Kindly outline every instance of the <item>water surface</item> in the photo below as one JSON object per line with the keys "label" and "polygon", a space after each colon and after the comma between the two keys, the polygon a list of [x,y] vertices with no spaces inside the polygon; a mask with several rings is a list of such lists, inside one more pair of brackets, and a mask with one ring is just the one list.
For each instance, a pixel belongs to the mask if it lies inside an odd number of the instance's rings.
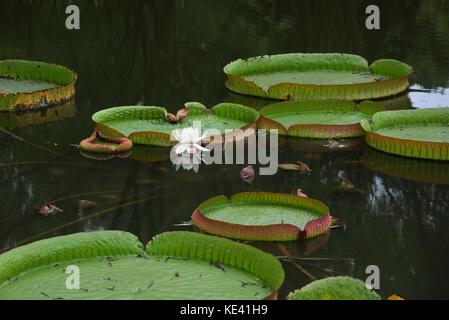
{"label": "water surface", "polygon": [[[370,3],[363,1],[268,1],[262,0],[206,1],[78,0],[82,14],[81,31],[65,30],[65,8],[70,1],[52,0],[6,0],[0,2],[0,59],[17,58],[46,61],[66,65],[79,73],[76,101],[77,115],[63,120],[27,126],[9,126],[10,134],[0,131],[0,189],[3,199],[0,209],[0,250],[4,251],[30,241],[83,231],[118,229],[135,233],[143,243],[166,230],[193,230],[173,225],[187,221],[198,204],[213,196],[248,191],[266,191],[292,193],[298,188],[329,205],[332,215],[344,222],[347,227],[311,240],[285,244],[255,244],[276,255],[285,255],[286,250],[292,255],[314,258],[300,263],[309,273],[304,274],[291,264],[285,263],[287,278],[280,297],[308,283],[314,278],[336,275],[350,275],[364,280],[367,265],[379,265],[381,272],[381,296],[397,293],[410,298],[441,299],[449,297],[447,274],[448,267],[449,183],[449,163],[384,159],[385,155],[356,144],[352,151],[335,153],[319,152],[300,140],[281,140],[280,162],[304,161],[314,170],[309,176],[283,171],[273,176],[257,176],[251,185],[239,180],[240,165],[202,167],[198,174],[174,170],[166,153],[160,150],[136,149],[131,158],[100,161],[84,158],[74,145],[92,133],[91,115],[105,107],[138,104],[165,106],[171,113],[177,110],[187,101],[198,101],[211,106],[223,101],[240,102],[258,108],[270,102],[236,95],[225,91],[222,68],[231,60],[266,54],[293,52],[342,52],[360,54],[370,62],[382,58],[395,58],[412,65],[415,71],[410,92],[383,101],[391,109],[449,106],[449,1],[377,1],[382,13],[381,31],[364,30],[365,8]],[[64,210],[63,214],[48,218],[40,217],[34,210],[46,201],[53,201]],[[341,194],[334,191],[343,175],[366,193],[360,194]],[[98,201],[96,209],[77,209],[77,202],[82,199]],[[45,119],[51,112],[41,111],[39,117]],[[369,167],[361,159],[369,159]]]}

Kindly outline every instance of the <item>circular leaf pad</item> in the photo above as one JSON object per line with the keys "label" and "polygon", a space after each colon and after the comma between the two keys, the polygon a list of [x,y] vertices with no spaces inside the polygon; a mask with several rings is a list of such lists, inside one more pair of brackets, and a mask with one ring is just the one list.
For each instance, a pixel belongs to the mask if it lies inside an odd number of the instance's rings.
{"label": "circular leaf pad", "polygon": [[241,193],[235,195],[230,199],[224,196],[215,197],[201,204],[192,215],[193,224],[200,229],[209,233],[230,238],[245,240],[274,241],[291,241],[303,238],[312,238],[330,229],[331,219],[328,208],[319,201],[287,194],[267,193]]}
{"label": "circular leaf pad", "polygon": [[185,128],[193,126],[194,122],[200,122],[202,133],[207,133],[207,130],[214,129],[222,134],[227,130],[256,128],[256,122],[259,117],[258,112],[253,109],[239,104],[223,103],[216,106],[209,110],[203,105],[199,103],[194,102],[184,105],[188,111],[188,116],[176,124],[170,123],[167,119],[167,112],[164,108],[152,106],[134,106],[116,107],[103,110],[94,114],[92,118],[96,125],[101,136],[107,136],[115,138],[128,137],[133,143],[158,146],[173,146],[177,141],[171,141],[170,136],[173,130]]}
{"label": "circular leaf pad", "polygon": [[332,277],[316,281],[313,282],[299,290],[296,291],[289,294],[289,300],[379,300],[381,299],[379,295],[366,287],[365,283],[357,279],[346,277]]}
{"label": "circular leaf pad", "polygon": [[411,67],[397,60],[387,59],[378,60],[369,66],[367,61],[360,56],[348,54],[328,53],[323,54],[317,53],[312,54],[292,53],[276,55],[256,57],[244,60],[239,59],[227,65],[224,69],[227,79],[226,85],[229,90],[237,93],[284,100],[320,100],[327,99],[350,100],[360,100],[384,97],[394,95],[406,90],[409,86],[409,77],[413,71]]}
{"label": "circular leaf pad", "polygon": [[[188,232],[172,232],[157,236],[147,245],[146,250],[134,235],[118,231],[101,231],[103,232],[83,233],[43,240],[10,251],[0,256],[0,299],[173,299],[244,299],[248,300],[274,298],[284,279],[284,272],[280,263],[275,257],[252,247],[225,239]],[[68,266],[75,266],[79,270],[80,289],[68,289],[66,285],[69,275],[66,271]]]}
{"label": "circular leaf pad", "polygon": [[16,111],[20,110],[42,108],[69,101],[75,96],[75,84],[78,76],[72,71],[64,67],[48,63],[19,60],[4,60],[0,62],[0,111]]}
{"label": "circular leaf pad", "polygon": [[290,101],[270,105],[260,110],[261,117],[258,122],[259,129],[277,129],[280,135],[297,137],[321,139],[336,138],[344,138],[359,137],[365,133],[359,124],[362,119],[369,119],[373,111],[382,107],[374,102],[364,102],[359,106],[353,102],[349,101]]}
{"label": "circular leaf pad", "polygon": [[449,161],[449,108],[436,108],[434,109],[423,109],[391,111],[380,112],[374,115],[371,122],[367,120],[362,120],[361,124],[366,133],[366,141],[372,147],[385,152],[403,156],[418,158]]}

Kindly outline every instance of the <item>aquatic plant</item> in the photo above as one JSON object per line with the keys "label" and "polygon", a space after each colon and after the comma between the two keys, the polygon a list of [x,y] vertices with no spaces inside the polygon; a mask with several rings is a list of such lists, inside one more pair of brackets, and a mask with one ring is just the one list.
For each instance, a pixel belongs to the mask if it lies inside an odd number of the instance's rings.
{"label": "aquatic plant", "polygon": [[351,101],[290,101],[273,104],[265,107],[260,110],[261,117],[258,122],[259,129],[277,129],[280,135],[305,138],[326,139],[353,138],[363,136],[364,132],[360,124],[361,119],[370,119],[371,115],[377,111],[384,110],[382,105],[368,101],[363,102],[359,105]]}
{"label": "aquatic plant", "polygon": [[408,157],[438,160],[449,160],[449,108],[436,108],[432,109],[423,109],[409,110],[387,111],[376,113],[370,121],[362,119],[361,124],[366,133],[366,140],[367,144],[374,148],[385,152]]}
{"label": "aquatic plant", "polygon": [[[201,122],[201,128],[205,133],[209,129],[215,129],[224,134],[225,130],[242,129],[243,131],[252,128],[256,129],[256,123],[259,117],[258,112],[248,107],[242,105],[227,103],[222,103],[210,109],[199,103],[195,102],[185,103],[185,108],[178,112],[176,116],[168,113],[165,108],[152,106],[135,106],[115,107],[103,110],[94,114],[92,118],[98,130],[99,135],[104,138],[128,138],[135,144],[140,144],[156,146],[172,146],[178,143],[171,138],[171,134],[174,130],[191,127],[197,121]],[[81,148],[86,151],[98,151],[85,144]],[[105,149],[101,152],[109,152],[109,150]]]}
{"label": "aquatic plant", "polygon": [[201,230],[213,234],[230,238],[245,240],[276,241],[291,241],[303,238],[311,238],[323,233],[331,227],[331,217],[328,209],[324,204],[317,200],[299,197],[295,195],[261,192],[238,193],[229,199],[225,196],[218,196],[210,199],[201,204],[194,212],[192,217],[193,224]]}
{"label": "aquatic plant", "polygon": [[375,292],[367,288],[365,283],[357,279],[349,277],[331,277],[312,282],[304,287],[289,294],[288,299],[291,300],[381,300],[381,297]]}
{"label": "aquatic plant", "polygon": [[[100,231],[102,232],[81,233],[38,241],[12,250],[0,255],[0,298],[7,299],[197,299],[274,299],[283,282],[284,274],[281,264],[275,257],[258,249],[226,239],[189,232],[169,232],[154,237],[145,248],[134,235],[119,231]],[[81,288],[77,290],[69,290],[66,286],[66,279],[69,275],[64,272],[68,266],[80,268],[81,274]]]}
{"label": "aquatic plant", "polygon": [[244,60],[240,59],[233,62],[224,67],[224,71],[227,76],[226,87],[230,90],[237,93],[284,100],[327,100],[331,99],[352,100],[360,100],[384,97],[394,95],[406,90],[409,86],[409,77],[414,70],[405,63],[391,59],[384,59],[378,60],[368,66],[368,62],[362,57],[350,54],[328,53],[315,53],[311,54],[295,53],[267,56],[254,57]]}
{"label": "aquatic plant", "polygon": [[77,78],[76,73],[63,66],[41,62],[28,61],[24,60],[2,60],[0,63],[0,111],[14,111],[34,109],[52,106],[56,104],[60,104],[72,100],[75,94],[75,85]]}

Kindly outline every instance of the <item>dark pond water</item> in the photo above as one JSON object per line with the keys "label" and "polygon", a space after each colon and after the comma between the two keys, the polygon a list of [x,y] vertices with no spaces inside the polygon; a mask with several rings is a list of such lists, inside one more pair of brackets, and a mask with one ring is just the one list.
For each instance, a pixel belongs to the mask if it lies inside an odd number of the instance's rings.
{"label": "dark pond water", "polygon": [[[370,61],[380,58],[397,58],[415,67],[412,90],[404,95],[385,101],[389,108],[422,108],[449,105],[449,1],[376,1],[381,9],[381,31],[369,31],[364,28],[366,1],[298,1],[294,0],[184,1],[101,1],[77,0],[81,10],[81,31],[65,30],[65,11],[68,1],[54,0],[39,1],[1,0],[0,5],[0,59],[19,58],[48,61],[68,66],[79,72],[76,105],[68,105],[55,111],[41,112],[25,123],[54,120],[50,122],[17,128],[18,119],[0,114],[2,126],[13,134],[0,133],[0,192],[3,200],[0,207],[0,250],[4,251],[34,240],[83,231],[114,229],[130,231],[146,242],[153,236],[168,230],[191,230],[191,228],[173,226],[189,219],[192,212],[201,201],[220,194],[230,195],[242,191],[268,191],[292,193],[301,186],[310,196],[328,203],[333,215],[345,222],[346,228],[310,241],[284,244],[291,254],[313,258],[300,264],[307,274],[286,263],[287,278],[280,297],[308,283],[310,279],[334,275],[350,275],[364,280],[367,265],[378,265],[381,272],[381,295],[399,293],[409,298],[440,299],[449,297],[447,270],[449,266],[449,164],[397,158],[374,151],[364,146],[346,153],[319,153],[301,140],[282,140],[280,162],[301,160],[308,163],[314,172],[309,175],[281,172],[274,176],[258,176],[250,186],[239,179],[240,166],[218,166],[202,167],[199,173],[176,171],[161,150],[138,148],[130,159],[100,161],[84,158],[74,145],[91,133],[93,126],[89,117],[95,112],[109,106],[137,104],[162,105],[173,111],[187,101],[200,101],[211,106],[224,100],[241,102],[256,107],[264,105],[265,101],[235,96],[225,91],[222,67],[234,58],[288,52],[343,52],[360,54]],[[357,187],[366,191],[363,195],[334,194],[340,175],[346,175]],[[64,210],[63,214],[48,218],[40,217],[34,210],[45,201],[53,201]],[[84,210],[76,209],[80,199],[96,200],[97,209]],[[278,244],[255,244],[278,255],[283,255]]]}

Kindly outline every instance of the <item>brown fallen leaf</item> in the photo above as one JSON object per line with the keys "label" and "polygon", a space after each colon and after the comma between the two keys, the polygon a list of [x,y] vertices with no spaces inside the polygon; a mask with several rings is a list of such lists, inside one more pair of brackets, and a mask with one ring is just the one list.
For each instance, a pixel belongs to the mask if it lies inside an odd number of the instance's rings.
{"label": "brown fallen leaf", "polygon": [[298,172],[305,173],[312,172],[312,171],[308,165],[302,162],[298,161],[299,162],[288,164],[279,164],[279,168],[286,171],[300,171]]}
{"label": "brown fallen leaf", "polygon": [[95,201],[87,200],[80,200],[78,203],[78,208],[83,209],[95,208],[97,204]]}
{"label": "brown fallen leaf", "polygon": [[49,216],[51,216],[59,214],[63,212],[63,210],[59,208],[54,205],[48,203],[44,203],[38,210],[39,214],[46,217]]}
{"label": "brown fallen leaf", "polygon": [[341,185],[335,188],[336,191],[351,193],[365,194],[366,192],[363,190],[356,188],[353,184],[348,178],[344,177],[340,180],[342,180]]}

